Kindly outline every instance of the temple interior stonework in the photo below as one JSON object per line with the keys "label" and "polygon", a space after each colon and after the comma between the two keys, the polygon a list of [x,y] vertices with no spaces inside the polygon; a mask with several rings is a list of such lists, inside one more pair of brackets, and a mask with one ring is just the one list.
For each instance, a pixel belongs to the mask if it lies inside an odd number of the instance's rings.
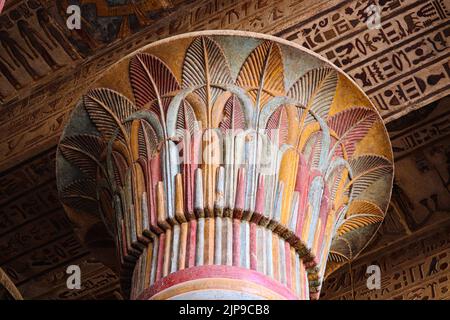
{"label": "temple interior stonework", "polygon": [[[99,0],[0,0],[0,245],[0,300],[256,299],[345,300],[450,300],[450,0],[441,0]],[[80,274],[79,285],[70,286],[72,274]]]}

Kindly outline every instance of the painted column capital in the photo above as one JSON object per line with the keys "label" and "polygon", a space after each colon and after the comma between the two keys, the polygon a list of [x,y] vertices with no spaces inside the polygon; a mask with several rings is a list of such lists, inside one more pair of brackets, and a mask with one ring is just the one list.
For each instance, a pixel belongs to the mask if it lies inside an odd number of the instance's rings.
{"label": "painted column capital", "polygon": [[347,75],[323,58],[291,42],[254,33],[223,31],[208,31],[177,36],[156,42],[126,57],[114,65],[85,93],[73,112],[59,144],[57,163],[58,185],[61,199],[69,215],[79,223],[81,238],[101,220],[115,241],[122,277],[122,288],[134,299],[198,298],[229,299],[314,299],[318,297],[323,277],[340,265],[354,258],[367,244],[384,218],[391,192],[393,169],[393,157],[388,136],[379,114],[367,97]]}

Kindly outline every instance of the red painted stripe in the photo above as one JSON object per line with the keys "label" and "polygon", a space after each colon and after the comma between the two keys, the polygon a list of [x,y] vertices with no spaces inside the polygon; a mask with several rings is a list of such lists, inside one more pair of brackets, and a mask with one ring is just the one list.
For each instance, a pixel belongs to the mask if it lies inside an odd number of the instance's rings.
{"label": "red painted stripe", "polygon": [[234,217],[240,219],[242,219],[244,206],[245,202],[245,185],[246,187],[245,171],[243,168],[239,168],[241,169],[238,169],[238,174],[236,190],[235,206],[234,211]]}
{"label": "red painted stripe", "polygon": [[258,269],[257,268],[257,249],[256,240],[257,242],[256,235],[256,228],[257,228],[255,223],[250,223],[250,268],[254,270]]}
{"label": "red painted stripe", "polygon": [[158,281],[152,286],[144,291],[137,299],[142,300],[147,300],[156,294],[168,288],[181,283],[197,279],[220,278],[233,279],[249,281],[262,286],[290,300],[298,300],[297,296],[285,286],[259,272],[239,267],[216,265],[211,265],[207,266],[198,266],[173,273]]}
{"label": "red painted stripe", "polygon": [[258,179],[258,184],[256,192],[256,196],[255,213],[262,214],[264,213],[264,207],[265,201],[264,196],[264,177],[261,173]]}
{"label": "red painted stripe", "polygon": [[187,216],[192,215],[194,211],[193,204],[193,173],[194,171],[191,164],[184,164],[183,168],[184,188],[184,193],[185,209],[188,214],[187,215]]}
{"label": "red painted stripe", "polygon": [[156,279],[157,280],[161,279],[163,272],[164,255],[165,251],[165,239],[166,235],[164,233],[160,235],[159,240],[158,257],[157,262],[156,277],[155,275]]}
{"label": "red painted stripe", "polygon": [[233,266],[239,266],[240,258],[240,220],[238,219],[233,219],[233,253],[232,251],[233,257]]}
{"label": "red painted stripe", "polygon": [[308,188],[309,172],[306,161],[303,155],[300,155],[299,160],[297,175],[295,190],[299,192],[300,196],[298,210],[297,223],[295,233],[301,240],[301,236],[303,228],[303,224],[305,220],[306,212],[306,207],[308,192]]}
{"label": "red painted stripe", "polygon": [[157,223],[156,200],[156,185],[160,178],[160,168],[159,155],[156,159],[152,159],[148,164],[148,169],[149,173],[147,182],[149,186],[148,197],[148,201],[147,199],[148,206],[149,222],[151,230],[156,233],[159,234],[163,232],[161,228],[159,227]]}
{"label": "red painted stripe", "polygon": [[314,250],[317,251],[312,253],[316,256],[316,259],[318,259],[322,256],[322,252],[318,252],[320,249],[322,245],[325,234],[326,226],[328,218],[329,209],[329,205],[328,188],[325,187],[324,194],[321,205],[320,210],[319,216],[321,223],[321,228],[319,232],[316,231],[316,235],[317,233],[319,237],[317,244],[317,246]]}
{"label": "red painted stripe", "polygon": [[288,288],[292,288],[292,283],[291,264],[291,248],[289,243],[287,242],[285,242],[285,262],[286,272],[287,286]]}
{"label": "red painted stripe", "polygon": [[187,268],[190,268],[195,266],[195,262],[196,242],[197,226],[197,222],[196,220],[192,220],[190,221],[189,222],[188,239],[187,248],[187,255],[186,259],[187,263]]}

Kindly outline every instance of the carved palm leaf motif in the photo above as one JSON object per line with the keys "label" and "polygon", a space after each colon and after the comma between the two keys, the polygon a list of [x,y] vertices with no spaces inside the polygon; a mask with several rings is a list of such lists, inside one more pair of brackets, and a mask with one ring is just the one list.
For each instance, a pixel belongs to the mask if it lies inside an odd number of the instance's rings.
{"label": "carved palm leaf motif", "polygon": [[226,134],[227,130],[233,129],[237,130],[241,129],[242,130],[246,128],[245,120],[241,104],[239,100],[235,95],[231,95],[226,102],[223,111],[222,119],[218,127]]}
{"label": "carved palm leaf motif", "polygon": [[[229,67],[221,48],[213,40],[208,37],[197,37],[191,44],[187,50],[183,66],[183,88],[192,88],[199,87],[194,93],[199,96],[206,110],[207,118],[204,126],[209,129],[212,124],[212,109],[222,89],[217,88],[217,85],[222,85],[232,83]],[[203,175],[205,190],[205,196],[206,206],[209,211],[212,211],[214,200],[215,179],[217,167],[214,163],[214,158],[211,152],[206,151],[204,159],[205,163]],[[207,130],[203,139],[206,144],[210,145],[214,143],[215,137],[213,131]],[[206,148],[206,150],[211,150],[211,148]]]}
{"label": "carved palm leaf motif", "polygon": [[359,214],[359,215],[351,217],[345,220],[343,224],[341,226],[337,231],[337,235],[339,236],[341,235],[360,228],[373,224],[380,223],[382,222],[384,217],[382,216],[363,214]]}
{"label": "carved palm leaf motif", "polygon": [[350,205],[346,214],[347,216],[339,227],[337,231],[338,236],[342,235],[353,230],[367,226],[371,224],[380,223],[384,220],[384,214],[381,208],[380,208],[375,204],[371,202],[367,201],[355,200]]}
{"label": "carved palm leaf motif", "polygon": [[138,126],[137,131],[137,160],[145,160],[151,157],[155,150],[158,145],[156,135],[150,126],[142,121],[136,121]]}
{"label": "carved palm leaf motif", "polygon": [[158,148],[160,148],[161,143],[160,139],[152,126],[145,120],[140,120],[139,137],[139,143],[140,153],[143,159],[152,159],[158,151]]}
{"label": "carved palm leaf motif", "polygon": [[193,206],[193,200],[194,179],[195,171],[199,162],[198,156],[199,152],[198,151],[201,138],[199,133],[201,132],[194,111],[189,102],[185,101],[184,100],[178,112],[177,123],[176,127],[177,131],[176,139],[180,140],[179,146],[181,146],[181,152],[180,156],[182,160],[181,170],[183,174],[182,179],[182,183],[184,191],[184,201],[182,201],[190,214],[193,214],[194,209]]}
{"label": "carved palm leaf motif", "polygon": [[[77,170],[69,175],[78,177],[72,185],[60,187],[62,200],[69,206],[82,211],[84,199],[89,207],[99,201],[100,217],[110,228],[116,239],[118,257],[123,267],[123,275],[130,287],[125,289],[135,298],[173,273],[194,267],[237,267],[261,274],[285,285],[300,299],[317,297],[327,260],[337,263],[345,262],[359,252],[384,217],[384,197],[388,197],[392,172],[392,156],[378,154],[389,141],[381,126],[375,124],[380,118],[368,100],[358,97],[358,107],[351,104],[352,99],[335,99],[338,90],[345,87],[352,94],[362,95],[346,77],[332,66],[298,49],[298,61],[316,59],[315,68],[307,65],[298,70],[284,70],[295,55],[292,50],[288,57],[281,42],[263,39],[250,41],[245,37],[235,42],[230,35],[208,35],[184,39],[179,44],[168,42],[163,46],[150,47],[121,62],[118,70],[128,70],[128,82],[120,84],[131,98],[107,88],[93,89],[85,95],[59,145],[60,153]],[[117,74],[110,70],[102,84],[115,80]],[[83,190],[81,179],[88,179],[91,185]],[[286,91],[285,81],[294,84]],[[68,169],[64,163],[58,174]],[[361,142],[370,140],[360,149]]]}
{"label": "carved palm leaf motif", "polygon": [[126,145],[129,138],[128,130],[123,123],[133,112],[137,111],[132,103],[124,96],[112,90],[104,88],[90,90],[83,98],[84,106],[91,120],[106,141],[115,136],[116,130],[119,129],[118,139],[123,141]]}
{"label": "carved palm leaf motif", "polygon": [[171,99],[170,94],[173,94],[177,90],[179,90],[179,84],[172,72],[165,63],[155,56],[143,53],[141,53],[133,57],[130,63],[130,81],[136,103],[137,109],[149,109],[162,118],[162,122],[164,122],[164,117]]}
{"label": "carved palm leaf motif", "polygon": [[314,116],[308,111],[312,111],[316,115],[326,120],[336,91],[336,87],[338,79],[337,73],[333,69],[326,67],[315,69],[313,69],[308,72],[297,80],[288,91],[287,95],[297,101],[301,105],[305,107],[305,112],[301,112],[300,126],[306,125],[315,121]]}
{"label": "carved palm leaf motif", "polygon": [[266,127],[266,131],[268,136],[272,141],[278,145],[281,145],[287,143],[288,131],[288,116],[286,111],[284,107],[280,107],[271,115],[269,119]]}
{"label": "carved palm leaf motif", "polygon": [[329,258],[331,261],[343,264],[352,259],[353,255],[351,248],[348,241],[344,238],[340,236],[341,237],[336,237],[336,239],[333,243],[331,249],[330,248]]}
{"label": "carved palm leaf motif", "polygon": [[104,152],[106,144],[97,136],[84,134],[82,135],[67,137],[60,142],[59,148],[64,158],[73,164],[89,177],[95,179],[98,169],[104,168],[101,163],[102,153]]}
{"label": "carved palm leaf motif", "polygon": [[241,104],[236,95],[232,95],[226,102],[223,111],[222,120],[219,125],[219,127],[222,131],[224,139],[224,170],[223,168],[224,181],[223,200],[225,207],[232,208],[234,204],[235,196],[235,191],[237,175],[237,168],[233,165],[235,162],[235,154],[237,135],[245,130],[246,126]]}
{"label": "carved palm leaf motif", "polygon": [[114,162],[114,166],[112,166],[112,175],[113,179],[111,179],[117,187],[123,187],[125,182],[125,179],[124,174],[128,165],[126,159],[121,153],[116,151],[112,151],[111,156]]}
{"label": "carved palm leaf motif", "polygon": [[[167,139],[166,116],[167,110],[173,97],[179,89],[179,85],[177,80],[167,65],[158,58],[152,55],[146,54],[138,54],[130,61],[130,82],[135,98],[136,104],[140,109],[144,108],[157,115],[160,120],[164,138]],[[173,145],[170,141],[165,141],[163,149],[164,167],[163,173],[165,177],[164,182],[164,193],[167,198],[173,197],[173,178],[176,173],[174,166],[175,158],[170,154],[174,154]],[[170,201],[167,209],[173,216],[173,210]],[[143,205],[138,203],[138,208]],[[156,149],[154,145],[151,149]],[[135,201],[140,201],[138,197]]]}
{"label": "carved palm leaf motif", "polygon": [[228,84],[232,82],[228,63],[220,47],[215,41],[208,37],[197,37],[191,44],[186,52],[183,67],[183,88],[199,87],[196,93],[201,99],[209,113],[216,100],[222,90],[217,88],[216,85],[221,84]]}
{"label": "carved palm leaf motif", "polygon": [[95,179],[84,179],[82,180],[76,180],[71,183],[62,190],[61,195],[61,201],[65,204],[72,208],[86,212],[86,213],[95,214],[98,212],[97,186]]}
{"label": "carved palm leaf motif", "polygon": [[308,142],[307,142],[303,151],[303,153],[307,158],[311,168],[318,168],[319,166],[320,159],[322,148],[323,150],[322,143],[322,135],[320,131],[318,131],[310,135]]}
{"label": "carved palm leaf motif", "polygon": [[375,155],[363,155],[353,159],[349,162],[351,167],[353,171],[353,176],[350,182],[346,187],[347,189],[351,187],[351,199],[357,198],[366,190],[373,184],[378,180],[392,173],[392,163],[387,159],[381,156]]}
{"label": "carved palm leaf motif", "polygon": [[[284,79],[278,76],[283,69],[283,63],[279,46],[272,42],[264,41],[250,53],[241,68],[236,82],[238,86],[243,87],[247,93],[253,99],[255,112],[252,121],[256,126],[260,124],[260,112],[271,98],[275,96],[284,94]],[[260,135],[256,132],[250,132],[242,143],[238,152],[243,154],[244,158],[240,158],[245,164],[246,181],[244,206],[246,210],[252,210],[255,205],[255,191],[257,178],[260,165],[257,160],[260,155],[260,149],[266,149],[264,144],[268,142],[261,139]],[[273,199],[277,187],[276,183],[269,182],[270,187],[265,191],[269,193],[269,199]],[[277,162],[281,161],[278,151]],[[277,171],[278,164],[272,169]],[[274,201],[270,200],[271,206]]]}
{"label": "carved palm leaf motif", "polygon": [[[332,171],[327,172],[327,176],[325,177],[327,186],[331,193],[330,198],[337,200],[337,192],[343,189],[344,185],[349,183],[350,179],[349,175],[351,170],[350,166],[347,161],[342,158],[336,158],[329,169]],[[341,204],[336,201],[336,206],[339,206]],[[347,193],[343,190],[346,197]]]}
{"label": "carved palm leaf motif", "polygon": [[195,114],[195,113],[189,102],[183,101],[182,105],[179,110],[178,113],[177,121],[176,125],[177,135],[176,134],[177,139],[182,139],[186,135],[192,136],[195,132],[199,130],[199,128]]}
{"label": "carved palm leaf motif", "polygon": [[[350,108],[352,109],[347,109],[335,115],[328,120],[328,125],[337,135],[338,139],[335,144],[337,146],[344,145],[345,151],[347,158],[351,158],[355,150],[356,144],[367,135],[368,131],[372,128],[373,124],[378,120],[377,114],[372,110],[368,108]],[[334,153],[332,151],[331,157]]]}
{"label": "carved palm leaf motif", "polygon": [[349,217],[350,217],[361,214],[367,214],[379,216],[383,217],[384,215],[383,210],[376,204],[372,202],[364,200],[354,200],[350,205],[346,214],[348,218]]}
{"label": "carved palm leaf motif", "polygon": [[256,108],[258,110],[264,106],[271,97],[281,94],[284,94],[284,83],[283,78],[279,76],[283,69],[283,65],[280,48],[277,44],[269,41],[265,41],[256,48],[252,52],[247,58],[241,69],[237,79],[237,85],[244,87],[253,100]]}

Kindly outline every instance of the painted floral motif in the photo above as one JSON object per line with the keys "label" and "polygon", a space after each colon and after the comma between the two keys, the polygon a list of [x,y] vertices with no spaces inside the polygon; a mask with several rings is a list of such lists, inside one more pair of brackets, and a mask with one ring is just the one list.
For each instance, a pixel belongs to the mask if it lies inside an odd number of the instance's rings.
{"label": "painted floral motif", "polygon": [[[179,270],[199,265],[218,264],[239,266],[259,271],[289,286],[301,298],[308,298],[309,293],[318,292],[328,258],[329,264],[347,262],[362,249],[383,219],[389,197],[392,177],[392,159],[375,151],[367,153],[371,146],[359,147],[372,128],[383,123],[370,104],[336,108],[338,84],[344,76],[324,63],[299,74],[297,80],[286,86],[285,73],[296,71],[286,69],[283,45],[270,40],[261,40],[238,69],[214,36],[194,37],[185,52],[180,79],[169,66],[168,62],[150,53],[139,52],[129,60],[129,83],[133,96],[132,100],[119,92],[106,88],[91,89],[80,102],[76,110],[83,110],[95,129],[88,133],[70,134],[67,129],[59,145],[60,155],[82,173],[69,183],[60,186],[62,202],[80,212],[99,213],[117,243],[118,253],[125,271],[127,265],[135,266],[131,292],[133,298],[160,278]],[[138,282],[136,274],[148,272],[147,280]],[[387,144],[387,135],[372,143]]]}

